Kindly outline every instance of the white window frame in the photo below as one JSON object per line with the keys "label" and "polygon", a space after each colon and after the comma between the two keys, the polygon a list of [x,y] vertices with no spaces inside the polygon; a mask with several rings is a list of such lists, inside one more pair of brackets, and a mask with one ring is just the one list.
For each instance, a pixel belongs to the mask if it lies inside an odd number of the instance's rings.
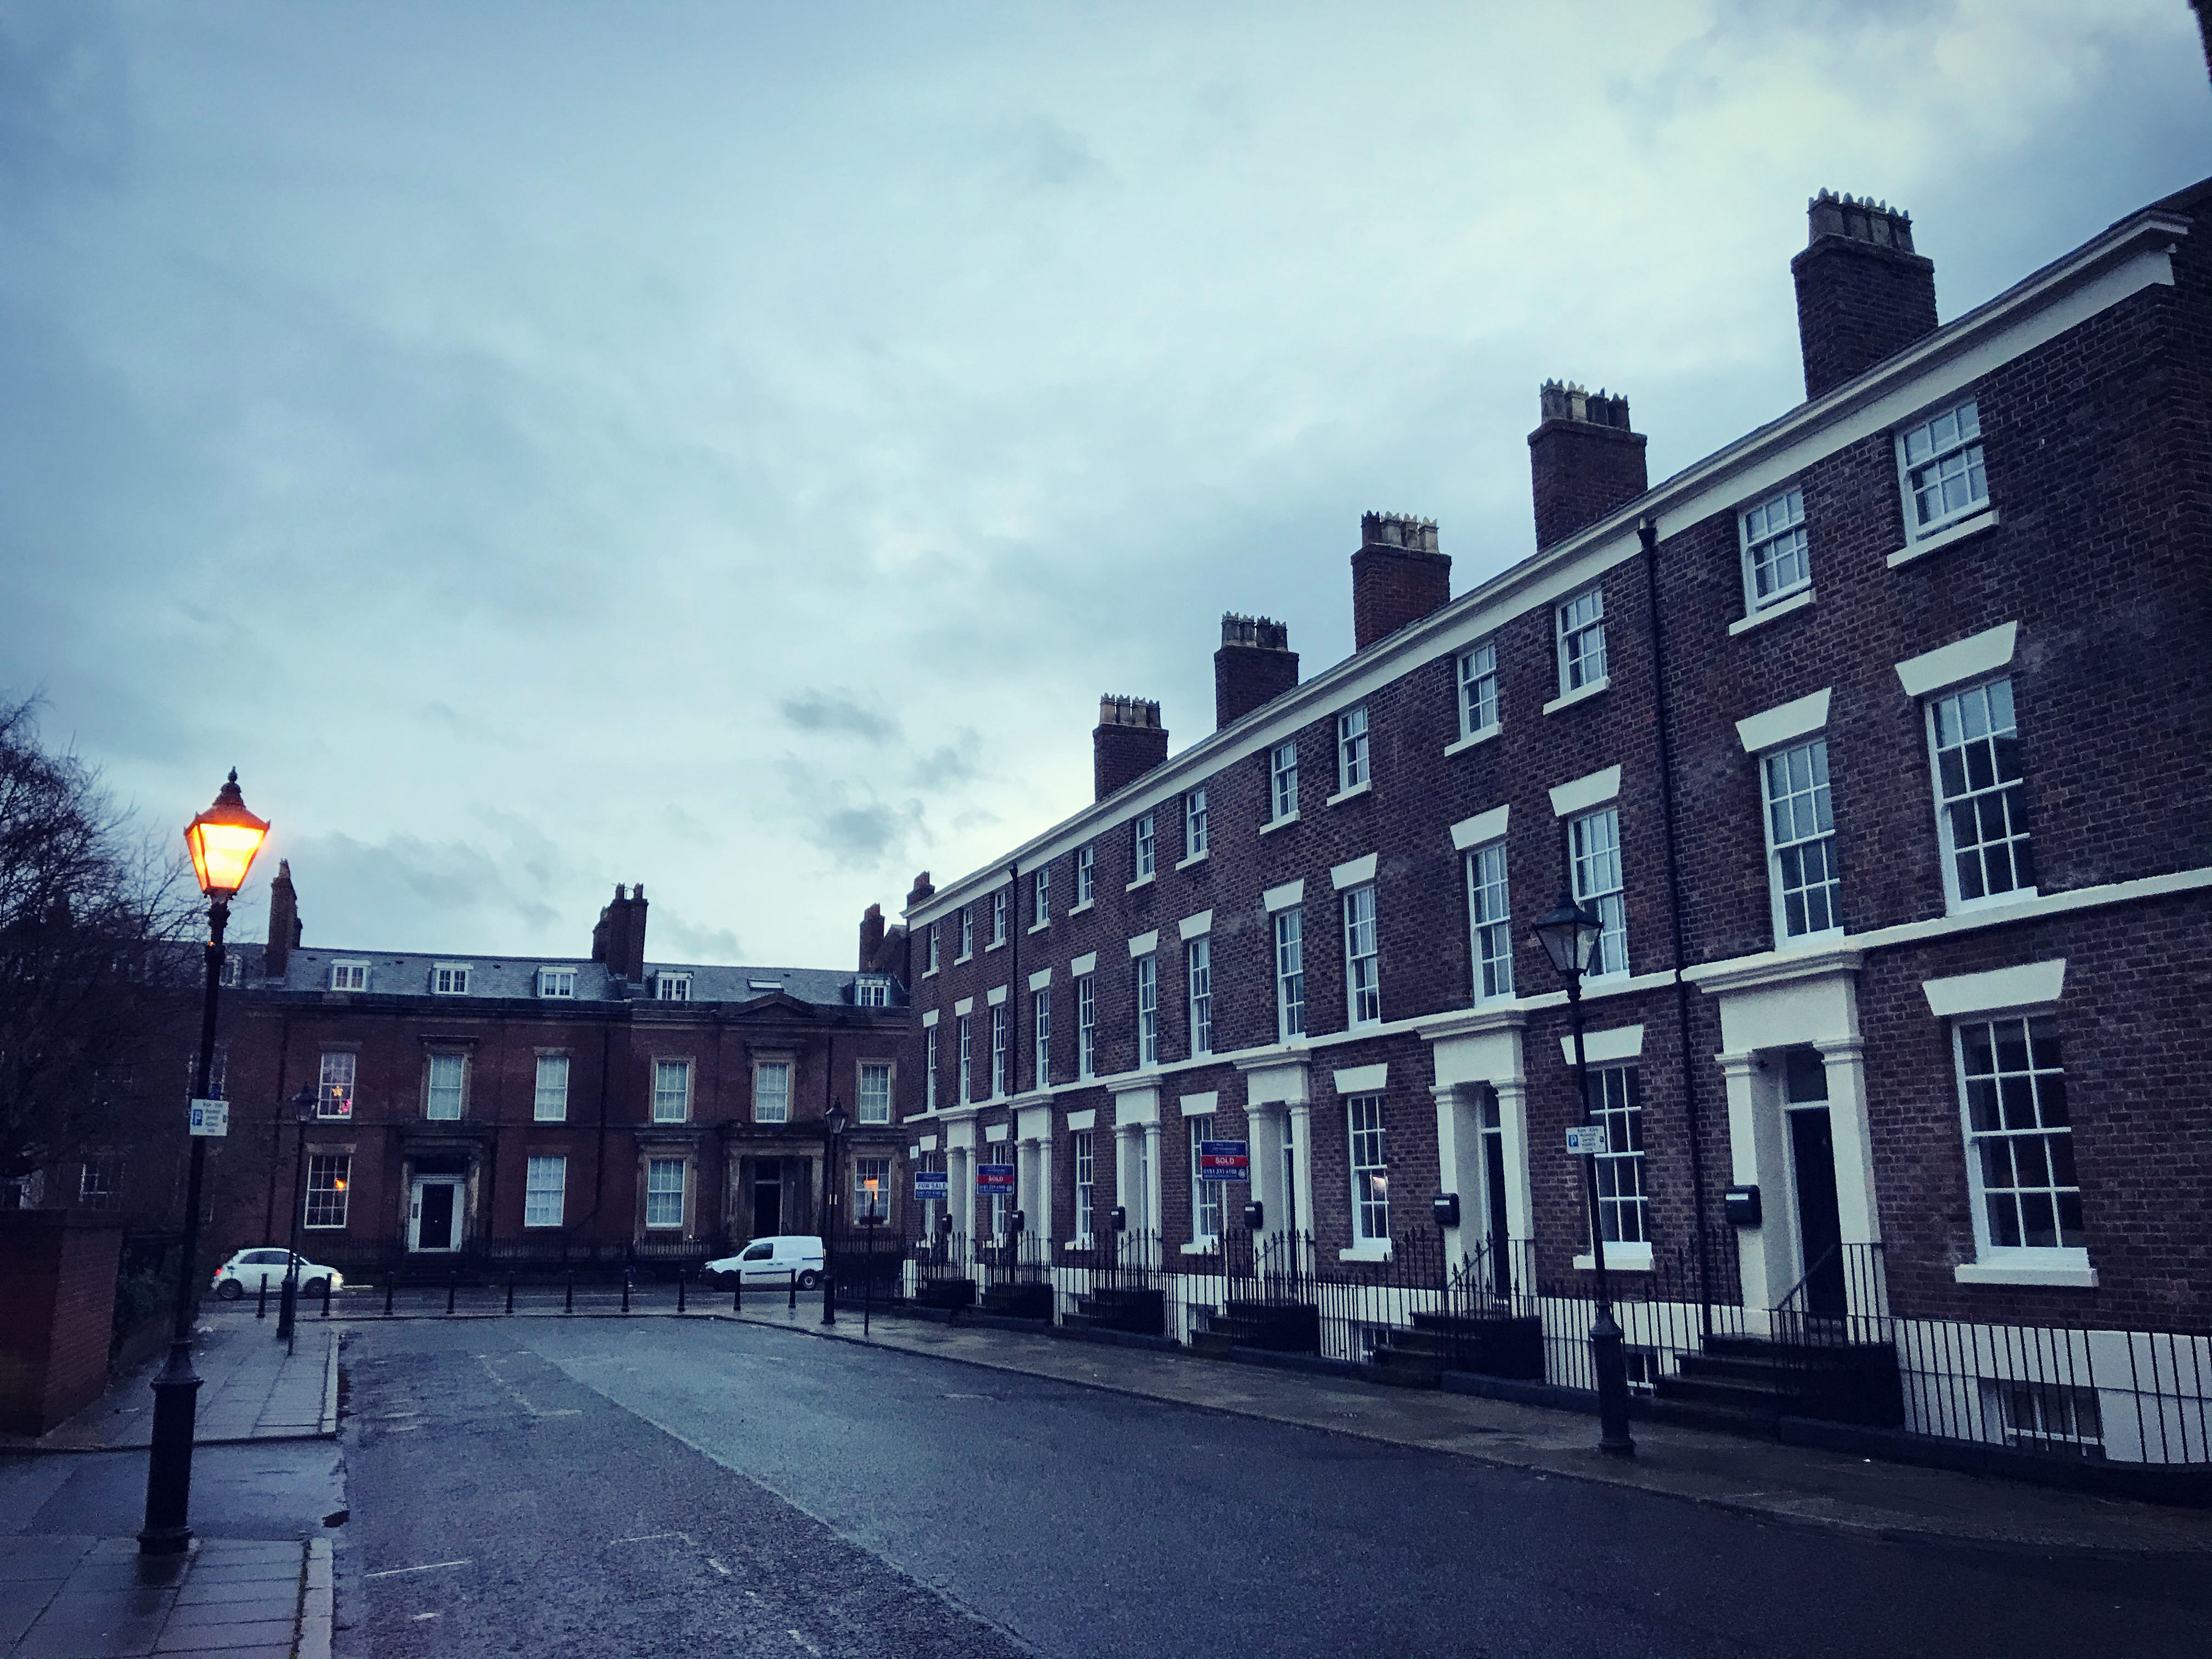
{"label": "white window frame", "polygon": [[472,964],[464,963],[441,962],[433,965],[430,985],[431,994],[436,995],[468,995]]}
{"label": "white window frame", "polygon": [[1085,843],[1077,848],[1075,855],[1076,898],[1075,908],[1079,908],[1094,902],[1096,890],[1096,843]]}
{"label": "white window frame", "polygon": [[1048,924],[1050,918],[1050,867],[1048,864],[1037,869],[1033,875],[1033,927],[1040,927]]}
{"label": "white window frame", "polygon": [[[1907,544],[1924,539],[1989,509],[1990,502],[1977,397],[1954,400],[1897,431],[1895,445]],[[1939,506],[1933,516],[1923,516],[1920,498],[1924,479],[1936,487]],[[1940,503],[1948,480],[1962,480],[1962,504],[1945,508]],[[1959,463],[1947,473],[1947,463]]]}
{"label": "white window frame", "polygon": [[855,1093],[855,1121],[864,1125],[885,1125],[891,1122],[895,1082],[895,1066],[890,1060],[859,1060]]}
{"label": "white window frame", "polygon": [[683,1123],[691,1120],[693,1063],[690,1058],[655,1057],[653,1063],[652,1121],[656,1123]]}
{"label": "white window frame", "polygon": [[1338,714],[1336,720],[1340,795],[1371,782],[1367,708],[1364,702]]}
{"label": "white window frame", "polygon": [[[1955,1017],[1951,1020],[1953,1053],[1978,1265],[2087,1270],[2089,1265],[2082,1215],[2083,1192],[2074,1159],[2072,1122],[2055,1017],[2048,1007],[1982,1012]],[[1990,1222],[1991,1193],[1987,1178],[1996,1142],[2008,1142],[2002,1158],[2016,1179],[2004,1192],[2046,1194],[2053,1209],[2054,1231],[2062,1240],[2069,1231],[2084,1237],[2084,1243],[2042,1245],[1998,1243]],[[2021,1028],[2027,1042],[2027,1068],[2006,1069],[1996,1045],[2001,1027]],[[1986,1074],[1968,1073],[1969,1036],[1978,1030],[1990,1032],[1992,1071]],[[2017,1144],[2039,1141],[2039,1168],[2052,1178],[2041,1184],[2017,1180],[2029,1167]],[[1996,1127],[1977,1127],[1974,1111],[1978,1094],[1992,1109]],[[2043,1121],[2051,1084],[2045,1079],[2057,1080],[2055,1114],[2065,1121],[2054,1126]],[[2063,1196],[2072,1196],[2074,1214],[2070,1227],[2063,1221]],[[2047,1058],[2038,1053],[2038,1027],[2053,1047]],[[2063,1165],[2073,1181],[2057,1180],[2063,1147]],[[1985,1078],[1990,1087],[1981,1091],[1972,1086]],[[2021,1214],[2021,1203],[2014,1199],[2015,1217]]]}
{"label": "white window frame", "polygon": [[1348,1027],[1356,1028],[1381,1023],[1379,979],[1379,935],[1375,883],[1367,882],[1346,890],[1342,895]]}
{"label": "white window frame", "polygon": [[1609,676],[1605,626],[1603,587],[1595,586],[1570,597],[1553,607],[1560,694],[1563,697],[1607,681]]}
{"label": "white window frame", "polygon": [[1147,951],[1133,958],[1133,963],[1138,1043],[1138,1065],[1144,1066],[1158,1065],[1159,1058],[1159,1031],[1157,951]]}
{"label": "white window frame", "polygon": [[525,1228],[560,1227],[565,1223],[565,1182],[567,1158],[562,1155],[534,1154],[526,1158],[524,1224]]}
{"label": "white window frame", "polygon": [[[434,1051],[426,1056],[425,1072],[424,1118],[428,1121],[462,1121],[465,1115],[469,1056],[464,1051]],[[439,1081],[442,1063],[452,1064],[454,1079],[448,1091]],[[452,1110],[441,1110],[442,1097],[449,1091]]]}
{"label": "white window frame", "polygon": [[1204,785],[1186,792],[1184,798],[1185,836],[1185,862],[1207,856],[1210,850],[1210,833],[1207,789]]}
{"label": "white window frame", "polygon": [[1298,751],[1297,740],[1292,738],[1275,746],[1269,753],[1271,823],[1285,823],[1298,817]]}
{"label": "white window frame", "polygon": [[[1746,615],[1751,615],[1811,587],[1809,544],[1802,487],[1792,485],[1741,510],[1738,515]],[[1772,572],[1771,584],[1762,587],[1762,577]]]}
{"label": "white window frame", "polygon": [[1201,933],[1186,942],[1186,973],[1189,1013],[1190,1053],[1194,1059],[1212,1054],[1212,1000],[1210,934]]}
{"label": "white window frame", "polygon": [[1604,1127],[1608,1151],[1596,1155],[1599,1225],[1614,1230],[1604,1235],[1607,1248],[1633,1246],[1649,1249],[1650,1232],[1641,1109],[1640,1066],[1632,1062],[1589,1067],[1586,1121]]}
{"label": "white window frame", "polygon": [[1154,876],[1157,867],[1157,842],[1156,815],[1149,811],[1139,816],[1133,825],[1133,881],[1142,881]]}
{"label": "white window frame", "polygon": [[[1840,879],[1825,737],[1816,734],[1762,753],[1759,758],[1774,937],[1778,948],[1838,938],[1844,933],[1840,908]],[[1790,885],[1793,863],[1800,878],[1808,849],[1816,849],[1828,872],[1823,880]],[[1791,928],[1793,898],[1805,926]],[[1778,800],[1776,768],[1784,769],[1783,796]],[[1820,914],[1827,918],[1821,926],[1811,925]],[[1797,760],[1804,757],[1802,781]]]}
{"label": "white window frame", "polygon": [[571,1067],[570,1056],[564,1053],[539,1053],[536,1057],[533,1093],[533,1121],[565,1121],[568,1115],[568,1088]]}
{"label": "white window frame", "polygon": [[1032,1037],[1035,1090],[1042,1091],[1049,1087],[1049,1062],[1051,1012],[1051,988],[1048,984],[1032,992]]}
{"label": "white window frame", "polygon": [[963,1106],[972,1103],[972,1015],[959,1014],[955,1017],[958,1070],[957,1078],[956,1103]]}
{"label": "white window frame", "polygon": [[[752,1114],[755,1123],[785,1123],[789,1122],[794,1081],[793,1062],[786,1060],[763,1059],[754,1060],[752,1070]],[[763,1088],[763,1081],[773,1073],[777,1087]]]}
{"label": "white window frame", "polygon": [[1007,938],[1007,912],[1010,887],[1002,886],[994,891],[991,896],[991,933],[989,949],[1004,945]]}
{"label": "white window frame", "polygon": [[[352,1049],[324,1049],[319,1056],[318,1113],[319,1119],[342,1121],[351,1118],[358,1068],[358,1054]],[[330,1110],[334,1102],[343,1102],[343,1110]]]}
{"label": "white window frame", "polygon": [[[861,1156],[853,1160],[852,1217],[856,1223],[872,1213],[881,1221],[889,1220],[893,1161],[887,1156]],[[867,1180],[872,1175],[878,1183],[872,1201],[867,1188]]]}
{"label": "white window frame", "polygon": [[925,973],[934,974],[939,970],[939,924],[933,921],[928,924],[927,933],[926,958],[927,963]]}
{"label": "white window frame", "polygon": [[572,967],[543,966],[538,971],[537,994],[540,999],[573,1000],[576,994],[576,970]]}
{"label": "white window frame", "polygon": [[307,1231],[343,1231],[347,1224],[349,1198],[351,1155],[344,1152],[310,1152],[307,1157],[302,1224]]}
{"label": "white window frame", "polygon": [[1094,973],[1075,976],[1077,1007],[1078,1060],[1078,1079],[1087,1080],[1096,1076],[1097,1047],[1097,1013],[1096,976]]}
{"label": "white window frame", "polygon": [[856,977],[854,992],[856,1006],[884,1008],[890,1006],[890,981],[887,977],[877,975],[862,975]]}
{"label": "white window frame", "polygon": [[1004,1097],[1007,1089],[1011,1056],[1008,1051],[1009,1023],[1007,1005],[1000,1003],[991,1006],[990,1012],[990,1099]]}
{"label": "white window frame", "polygon": [[[2037,896],[2033,830],[2027,818],[2025,767],[2009,674],[1930,693],[1923,701],[1945,896],[1948,909],[1957,912],[2013,902]],[[1977,842],[1974,855],[1982,867],[1983,892],[1967,897],[1958,869],[1960,856],[1954,831],[1954,810],[1971,801],[1978,824],[1984,802],[1995,801],[2008,826],[2019,825],[2003,839],[2008,868],[2027,878],[2014,886],[1991,891],[1987,886],[1986,849],[1997,844],[1995,841]],[[1970,699],[1981,698],[1990,728],[1981,738],[1966,738],[1960,745],[1962,781],[1969,786],[1966,793],[1953,798],[1946,790],[1942,710],[1951,704],[1960,708],[1962,736]],[[1989,743],[1992,782],[1975,787],[1966,749],[1984,740]],[[2008,782],[2002,780],[2000,742],[2008,736],[2019,775]],[[2010,723],[2001,730],[1994,724],[1999,702]]]}
{"label": "white window frame", "polygon": [[1201,1142],[1215,1139],[1215,1115],[1201,1114],[1186,1118],[1189,1151],[1190,1204],[1193,1244],[1218,1248],[1223,1231],[1224,1208],[1222,1183],[1201,1180]]}
{"label": "white window frame", "polygon": [[1291,905],[1273,913],[1273,926],[1276,982],[1278,991],[1279,1041],[1288,1042],[1304,1036],[1302,905]]}
{"label": "white window frame", "polygon": [[1473,998],[1477,1003],[1515,997],[1509,868],[1506,842],[1500,839],[1468,849],[1464,857],[1470,928]]}
{"label": "white window frame", "polygon": [[687,1002],[691,1000],[692,976],[689,972],[673,973],[663,970],[654,973],[655,999],[660,1001]]}
{"label": "white window frame", "polygon": [[[650,1231],[679,1231],[684,1225],[689,1184],[687,1162],[683,1157],[653,1157],[647,1158],[644,1226]],[[665,1178],[672,1171],[674,1178],[672,1187]],[[672,1206],[673,1218],[668,1218]]]}
{"label": "white window frame", "polygon": [[925,1027],[925,1112],[933,1112],[937,1109],[939,1098],[938,1069],[939,1065],[938,1030],[935,1024]]}
{"label": "white window frame", "polygon": [[1087,1246],[1091,1243],[1094,1221],[1093,1200],[1095,1193],[1095,1146],[1092,1130],[1071,1131],[1071,1168],[1073,1188],[1073,1229],[1075,1240],[1079,1246]]}
{"label": "white window frame", "polygon": [[1388,1147],[1383,1096],[1378,1092],[1346,1096],[1350,1214],[1354,1247],[1388,1247],[1390,1243]]}
{"label": "white window frame", "polygon": [[1569,857],[1572,889],[1577,902],[1595,907],[1602,925],[1596,963],[1589,976],[1593,979],[1626,975],[1630,969],[1626,923],[1625,872],[1618,807],[1607,805],[1569,820]]}
{"label": "white window frame", "polygon": [[971,905],[963,905],[958,911],[959,937],[959,950],[954,959],[956,964],[969,960],[973,954],[974,927]]}
{"label": "white window frame", "polygon": [[1461,738],[1472,738],[1496,728],[1498,724],[1497,650],[1495,640],[1474,646],[1458,654],[1456,664]]}
{"label": "white window frame", "polygon": [[335,960],[330,963],[329,988],[334,991],[367,991],[369,988],[371,963],[362,960]]}

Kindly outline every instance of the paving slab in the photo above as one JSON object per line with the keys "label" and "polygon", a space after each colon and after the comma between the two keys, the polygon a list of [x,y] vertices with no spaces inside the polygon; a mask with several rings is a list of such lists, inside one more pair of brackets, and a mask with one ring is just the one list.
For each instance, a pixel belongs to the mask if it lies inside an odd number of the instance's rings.
{"label": "paving slab", "polygon": [[58,1578],[13,1578],[9,1588],[21,1594],[0,1597],[0,1650],[7,1659],[136,1659],[158,1653],[328,1655],[332,1617],[331,1543],[326,1537],[286,1541],[197,1540],[179,1555],[150,1559],[138,1554],[135,1538],[49,1537],[9,1538],[9,1551],[65,1570]]}

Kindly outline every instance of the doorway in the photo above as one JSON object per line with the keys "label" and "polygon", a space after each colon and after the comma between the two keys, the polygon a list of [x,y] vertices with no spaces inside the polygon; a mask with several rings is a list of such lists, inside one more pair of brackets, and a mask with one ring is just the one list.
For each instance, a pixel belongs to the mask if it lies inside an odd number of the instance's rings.
{"label": "doorway", "polygon": [[755,1159],[752,1194],[753,1236],[758,1238],[782,1234],[783,1229],[783,1186],[782,1159]]}
{"label": "doorway", "polygon": [[1489,1255],[1488,1284],[1491,1295],[1502,1301],[1512,1295],[1504,1136],[1500,1109],[1495,1092],[1486,1088],[1480,1109],[1480,1124],[1484,1192],[1486,1242]]}
{"label": "doorway", "polygon": [[1784,1113],[1788,1126],[1805,1314],[1825,1319],[1841,1319],[1849,1312],[1825,1060],[1815,1049],[1791,1049],[1784,1056]]}
{"label": "doorway", "polygon": [[417,1178],[413,1182],[410,1219],[409,1248],[416,1252],[451,1252],[459,1249],[462,1181],[457,1177]]}

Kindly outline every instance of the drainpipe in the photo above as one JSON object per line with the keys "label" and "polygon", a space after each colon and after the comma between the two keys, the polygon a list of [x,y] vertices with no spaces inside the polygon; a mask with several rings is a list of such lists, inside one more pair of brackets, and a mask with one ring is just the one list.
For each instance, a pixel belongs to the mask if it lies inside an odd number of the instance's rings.
{"label": "drainpipe", "polygon": [[276,1097],[277,1103],[273,1117],[264,1213],[264,1244],[274,1245],[274,1214],[277,1165],[281,1158],[281,1146],[287,1097],[284,1086],[288,1063],[290,1021],[288,1014],[280,1025],[280,1047]]}
{"label": "drainpipe", "polygon": [[1684,975],[1686,965],[1678,830],[1674,798],[1674,763],[1666,678],[1665,646],[1658,578],[1656,522],[1648,516],[1639,520],[1638,532],[1645,565],[1655,711],[1660,749],[1662,817],[1666,850],[1680,1079],[1691,1158],[1693,1212],[1702,1337],[1711,1336],[1711,1268],[1707,1226],[1706,1188],[1696,1071],[1691,1047],[1691,988]]}

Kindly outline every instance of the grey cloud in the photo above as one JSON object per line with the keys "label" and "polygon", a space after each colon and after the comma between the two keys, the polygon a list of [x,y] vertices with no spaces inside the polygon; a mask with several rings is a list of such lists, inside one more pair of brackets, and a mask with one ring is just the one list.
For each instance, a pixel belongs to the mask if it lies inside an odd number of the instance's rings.
{"label": "grey cloud", "polygon": [[964,726],[953,734],[954,741],[915,757],[909,775],[916,787],[927,789],[939,789],[974,781],[981,774],[982,740],[979,732]]}
{"label": "grey cloud", "polygon": [[730,928],[696,925],[656,906],[648,912],[647,954],[649,960],[728,964],[740,963],[745,958],[737,933]]}
{"label": "grey cloud", "polygon": [[875,744],[888,743],[900,736],[901,726],[895,718],[868,710],[848,693],[812,690],[779,700],[777,708],[787,724],[802,731],[854,735]]}

